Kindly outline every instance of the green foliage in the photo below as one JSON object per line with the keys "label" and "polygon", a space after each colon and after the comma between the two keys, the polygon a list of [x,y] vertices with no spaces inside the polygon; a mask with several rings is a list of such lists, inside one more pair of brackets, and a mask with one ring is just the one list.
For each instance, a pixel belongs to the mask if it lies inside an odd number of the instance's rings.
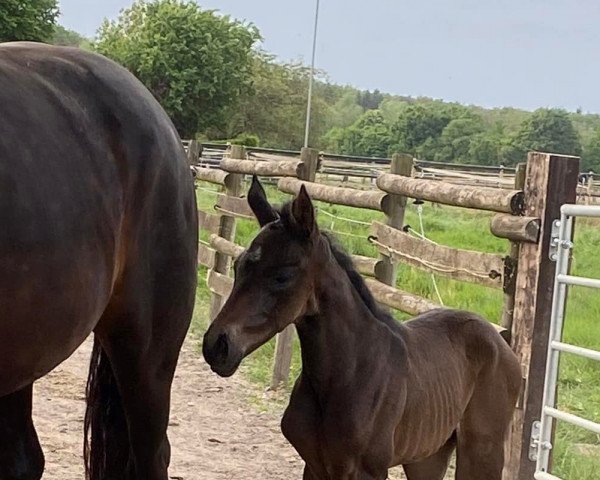
{"label": "green foliage", "polygon": [[583,150],[582,159],[582,170],[587,171],[593,171],[596,173],[600,173],[600,128],[599,128],[586,146]]}
{"label": "green foliage", "polygon": [[477,134],[482,133],[483,127],[481,119],[474,116],[466,116],[453,119],[446,126],[442,132],[439,141],[440,146],[434,158],[437,161],[463,163],[471,163],[470,152],[472,141]]}
{"label": "green foliage", "polygon": [[385,96],[377,89],[372,92],[367,90],[358,92],[357,97],[356,103],[365,110],[378,110]]}
{"label": "green foliage", "polygon": [[3,0],[0,3],[0,42],[17,41],[25,40],[45,42],[50,40],[53,36],[55,25],[59,12],[57,0]]}
{"label": "green foliage", "polygon": [[[209,134],[214,137],[232,137],[243,131],[256,133],[261,139],[264,147],[299,149],[304,143],[307,97],[310,69],[298,63],[279,64],[274,57],[263,52],[257,52],[253,61],[251,69],[252,89],[243,95],[239,105],[232,109],[229,122],[226,131],[214,130]],[[310,137],[312,146],[317,146],[331,124],[330,115],[330,104],[338,100],[338,92],[329,85],[322,82],[316,82],[313,91]]]}
{"label": "green foliage", "polygon": [[50,42],[55,45],[65,46],[78,47],[86,49],[92,49],[93,46],[91,41],[85,37],[74,31],[57,24],[55,27],[54,33]]}
{"label": "green foliage", "polygon": [[226,141],[234,145],[239,145],[249,147],[256,147],[260,146],[260,139],[257,135],[248,133],[240,133],[235,137]]}
{"label": "green foliage", "polygon": [[383,115],[377,110],[368,110],[350,127],[343,129],[337,129],[329,138],[331,143],[337,145],[337,149],[342,153],[376,157],[387,157],[391,143],[390,130],[388,125],[385,121]]}
{"label": "green foliage", "polygon": [[225,125],[226,113],[250,87],[250,74],[252,66],[252,46],[260,38],[256,27],[220,15],[213,11],[203,10],[194,2],[186,0],[155,0],[149,2],[137,1],[129,8],[123,11],[116,22],[105,21],[101,27],[96,47],[99,52],[119,62],[135,74],[152,92],[168,113],[182,136],[189,137],[212,126]]}
{"label": "green foliage", "polygon": [[342,87],[342,88],[339,98],[331,107],[331,128],[345,128],[355,123],[364,112],[363,108],[357,103],[357,99],[356,92],[351,87]]}
{"label": "green foliage", "polygon": [[534,150],[561,154],[576,155],[581,155],[582,148],[578,135],[566,111],[557,109],[538,109],[526,120],[523,123],[515,138],[514,143],[515,147],[525,152],[529,150]]}
{"label": "green foliage", "polygon": [[[148,86],[172,118],[181,135],[217,141],[255,142],[255,138],[236,138],[241,135],[254,134],[265,147],[299,149],[304,143],[307,97],[310,69],[301,63],[280,63],[271,54],[251,49],[259,35],[254,27],[200,8],[190,0],[137,1],[114,22],[104,22],[96,49],[126,66]],[[511,108],[487,109],[444,102],[423,97],[416,98],[388,95],[377,90],[365,91],[329,83],[322,72],[318,72],[314,83],[309,142],[311,146],[337,153],[385,157],[396,151],[412,154],[423,160],[488,165],[511,165],[525,161],[528,149],[578,155],[583,151],[585,168],[600,169],[600,116],[550,109],[541,109],[533,113]],[[76,35],[58,27],[55,35],[56,43],[73,44],[79,41]]]}
{"label": "green foliage", "polygon": [[394,147],[398,151],[409,153],[415,155],[424,154],[433,147],[445,128],[454,117],[458,116],[455,111],[457,107],[450,105],[432,103],[428,105],[418,104],[411,104],[404,108],[397,120],[391,126],[391,131]]}

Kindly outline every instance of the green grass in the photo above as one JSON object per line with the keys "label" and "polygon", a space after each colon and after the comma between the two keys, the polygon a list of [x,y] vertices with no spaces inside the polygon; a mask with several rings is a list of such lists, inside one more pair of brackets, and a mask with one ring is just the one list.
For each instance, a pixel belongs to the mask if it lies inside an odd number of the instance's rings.
{"label": "green grass", "polygon": [[[494,237],[489,231],[490,214],[451,207],[434,207],[428,203],[423,206],[424,229],[427,237],[441,244],[473,250],[504,254],[508,253],[508,242]],[[559,408],[600,423],[600,363],[565,355],[561,362],[559,389]],[[590,480],[599,478],[600,466],[600,436],[560,423],[557,429],[554,451],[554,474],[568,480]],[[574,286],[569,292],[564,337],[565,342],[600,350],[600,292]],[[377,219],[383,221],[384,215],[378,212],[326,204],[318,202],[320,228],[337,232],[337,237],[349,252],[373,257],[377,255],[376,249],[367,241],[369,227],[333,218],[322,211],[335,215],[367,223]],[[446,306],[473,311],[494,322],[498,322],[501,316],[503,296],[501,291],[436,277],[441,297]],[[600,248],[600,222],[582,220],[577,222],[573,266],[573,274],[600,279],[600,259],[596,254]],[[271,341],[245,360],[242,371],[251,381],[264,388],[269,384],[275,341]],[[437,302],[430,275],[403,265],[399,270],[397,288],[418,294]],[[201,269],[193,330],[200,333],[206,329],[209,295],[204,279],[206,271]],[[242,220],[237,222],[236,243],[248,246],[258,229],[255,222]],[[205,190],[198,190],[199,207],[210,212],[216,198]],[[405,222],[418,231],[419,223],[415,205],[408,203]],[[296,341],[292,365],[292,378],[296,377],[300,369],[299,347]],[[290,197],[269,186],[266,191],[273,202],[280,202]],[[216,191],[215,187],[203,183],[201,187]],[[398,314],[396,318],[405,319],[405,315]]]}

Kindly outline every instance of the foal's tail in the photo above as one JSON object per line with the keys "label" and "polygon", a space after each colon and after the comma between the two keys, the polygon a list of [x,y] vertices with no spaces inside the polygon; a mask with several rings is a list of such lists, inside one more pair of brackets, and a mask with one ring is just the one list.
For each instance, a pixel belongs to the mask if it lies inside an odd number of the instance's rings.
{"label": "foal's tail", "polygon": [[86,475],[87,480],[103,480],[107,478],[122,478],[126,470],[129,453],[129,443],[125,416],[115,377],[110,362],[97,337],[95,335],[86,390],[87,407],[84,422],[84,452]]}

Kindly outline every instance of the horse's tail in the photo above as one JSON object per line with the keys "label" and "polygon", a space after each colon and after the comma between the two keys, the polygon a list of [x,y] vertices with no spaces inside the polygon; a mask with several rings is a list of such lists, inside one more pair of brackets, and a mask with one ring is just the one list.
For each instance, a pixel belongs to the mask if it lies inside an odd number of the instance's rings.
{"label": "horse's tail", "polygon": [[125,416],[115,377],[109,360],[98,339],[95,335],[86,390],[87,405],[84,422],[84,455],[87,480],[103,480],[107,478],[122,478],[126,470],[129,453],[129,443]]}

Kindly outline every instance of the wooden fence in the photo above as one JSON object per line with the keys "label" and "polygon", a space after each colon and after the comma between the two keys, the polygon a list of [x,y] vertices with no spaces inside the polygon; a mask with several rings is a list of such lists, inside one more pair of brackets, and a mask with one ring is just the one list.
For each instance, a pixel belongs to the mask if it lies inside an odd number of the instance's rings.
{"label": "wooden fence", "polygon": [[[261,161],[241,147],[231,146],[217,168],[205,165],[192,167],[197,179],[220,185],[224,191],[217,198],[216,213],[200,212],[200,226],[211,234],[207,245],[200,245],[199,262],[209,268],[207,282],[212,294],[210,316],[213,320],[231,289],[230,260],[244,250],[234,242],[236,218],[253,218],[241,188],[244,175],[254,174],[277,180],[277,189],[288,194],[296,194],[303,182],[313,200],[383,212],[387,221],[371,223],[369,240],[378,248],[379,258],[353,256],[355,263],[378,302],[414,316],[439,306],[435,302],[396,288],[396,271],[399,265],[405,264],[459,281],[472,283],[503,291],[504,301],[500,330],[522,361],[523,387],[509,439],[506,443],[507,458],[504,480],[532,479],[534,464],[528,458],[531,426],[540,413],[555,265],[549,256],[552,222],[559,217],[560,206],[576,200],[580,164],[577,158],[534,152],[529,154],[527,164],[520,164],[511,174],[513,188],[458,184],[424,177],[414,179],[414,163],[410,156],[395,154],[384,173],[380,173],[372,190],[326,185],[316,181],[320,153],[312,149],[303,149],[299,157],[290,155],[288,160]],[[409,235],[402,229],[407,198],[414,198],[446,205],[494,212],[490,225],[491,234],[508,240],[507,255],[452,248]],[[293,330],[289,327],[278,336],[271,386],[275,388],[289,376]]]}
{"label": "wooden fence", "polygon": [[[515,167],[457,164],[413,159],[411,176],[417,178],[442,181],[459,185],[476,186],[484,186],[511,190],[515,184],[517,171]],[[392,159],[387,158],[340,155],[319,152],[319,158],[316,179],[319,183],[337,186],[347,186],[363,189],[376,189],[376,179],[382,174],[390,171]],[[184,145],[189,148],[190,162],[206,168],[220,168],[220,162],[228,149],[228,145],[207,143],[199,144],[194,141],[184,141]],[[600,174],[582,172],[579,177],[577,192],[577,203],[591,205],[600,203]],[[245,150],[248,159],[279,162],[293,159],[299,156],[299,151],[252,147]]]}

